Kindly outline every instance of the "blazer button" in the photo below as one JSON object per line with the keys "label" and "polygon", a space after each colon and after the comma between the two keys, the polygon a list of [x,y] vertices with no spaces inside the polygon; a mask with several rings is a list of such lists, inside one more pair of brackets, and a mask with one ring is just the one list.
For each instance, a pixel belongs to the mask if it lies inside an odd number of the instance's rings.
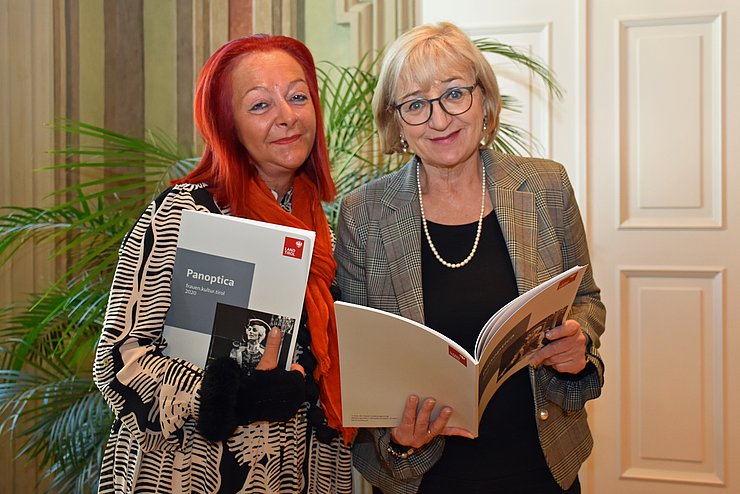
{"label": "blazer button", "polygon": [[549,415],[549,413],[547,409],[541,409],[539,412],[539,416],[540,420],[544,421],[548,419]]}

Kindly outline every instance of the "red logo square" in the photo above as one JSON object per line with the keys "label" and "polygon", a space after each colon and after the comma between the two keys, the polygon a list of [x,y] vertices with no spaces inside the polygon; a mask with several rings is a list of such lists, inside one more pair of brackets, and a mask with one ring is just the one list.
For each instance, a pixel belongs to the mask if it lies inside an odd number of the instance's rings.
{"label": "red logo square", "polygon": [[298,239],[289,237],[285,237],[283,252],[284,256],[302,259],[303,253],[304,242],[302,239]]}
{"label": "red logo square", "polygon": [[449,355],[456,359],[466,367],[467,367],[467,358],[454,348],[452,346],[448,346],[448,351]]}
{"label": "red logo square", "polygon": [[574,281],[577,277],[578,273],[574,273],[572,274],[566,278],[560,281],[557,288],[558,290],[568,285]]}

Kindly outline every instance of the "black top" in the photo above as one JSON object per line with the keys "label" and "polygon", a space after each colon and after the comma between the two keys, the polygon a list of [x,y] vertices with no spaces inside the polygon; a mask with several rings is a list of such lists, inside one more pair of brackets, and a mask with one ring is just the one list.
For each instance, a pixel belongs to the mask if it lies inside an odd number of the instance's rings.
{"label": "black top", "polygon": [[[542,494],[563,492],[553,478],[545,462],[537,432],[533,397],[527,367],[507,380],[490,401],[479,426],[479,437],[474,440],[458,437],[447,437],[443,457],[423,478],[420,494],[459,492],[472,493],[523,493]],[[422,231],[422,278],[424,301],[425,324],[456,341],[472,354],[478,333],[490,316],[518,295],[513,266],[496,215],[493,211],[484,220],[479,246],[472,260],[463,268],[451,269],[443,266],[434,256]],[[467,256],[473,244],[477,223],[452,226],[428,223],[432,240],[443,259],[448,262],[458,262]],[[580,492],[576,481],[570,492]]]}

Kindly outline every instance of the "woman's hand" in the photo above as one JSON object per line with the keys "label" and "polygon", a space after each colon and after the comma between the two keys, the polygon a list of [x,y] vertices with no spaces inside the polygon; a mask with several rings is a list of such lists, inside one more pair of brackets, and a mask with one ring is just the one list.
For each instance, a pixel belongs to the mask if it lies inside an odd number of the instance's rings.
{"label": "woman's hand", "polygon": [[431,415],[437,401],[432,398],[425,399],[417,414],[419,396],[412,395],[408,397],[400,424],[391,430],[391,438],[393,442],[399,445],[411,447],[417,449],[422,447],[430,442],[438,435],[460,436],[474,438],[468,430],[456,427],[447,427],[446,425],[453,412],[451,407],[443,407],[436,419],[431,422]]}
{"label": "woman's hand", "polygon": [[566,320],[562,325],[558,326],[547,332],[546,336],[550,342],[532,355],[529,360],[529,364],[535,367],[542,365],[547,365],[559,372],[576,374],[585,368],[587,363],[586,354],[587,337],[581,330],[580,323],[574,320]]}
{"label": "woman's hand", "polygon": [[[268,334],[266,341],[264,352],[259,362],[256,367],[257,370],[271,370],[276,368],[278,361],[279,353],[282,337],[282,333],[278,327],[273,327]],[[294,362],[291,366],[291,371],[297,370],[298,371],[305,376],[305,372],[302,366]]]}
{"label": "woman's hand", "polygon": [[210,363],[205,371],[200,391],[200,404],[198,420],[198,427],[205,438],[214,441],[226,440],[231,436],[238,425],[245,425],[259,421],[269,421],[284,422],[292,419],[306,398],[305,385],[305,374],[301,365],[293,364],[290,372],[277,368],[280,345],[282,336],[279,328],[273,328],[268,335],[263,355],[254,372],[240,367],[236,361],[227,356],[221,357]]}

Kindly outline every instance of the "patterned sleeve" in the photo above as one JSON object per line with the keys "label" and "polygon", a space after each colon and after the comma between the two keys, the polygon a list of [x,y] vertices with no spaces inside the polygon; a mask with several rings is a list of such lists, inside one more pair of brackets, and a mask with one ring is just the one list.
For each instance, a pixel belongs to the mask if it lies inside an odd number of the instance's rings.
{"label": "patterned sleeve", "polygon": [[573,411],[584,408],[586,401],[599,397],[604,381],[604,365],[598,351],[601,336],[605,329],[606,309],[600,298],[600,290],[594,280],[590,260],[586,235],[582,220],[572,187],[564,167],[558,165],[559,170],[560,188],[562,196],[562,241],[563,271],[577,265],[584,265],[588,266],[583,278],[569,317],[579,322],[588,339],[586,357],[589,367],[578,375],[561,374],[546,366],[540,367],[537,371],[538,383],[545,388],[545,397],[567,411]]}
{"label": "patterned sleeve", "polygon": [[152,202],[126,236],[119,250],[119,259],[111,288],[107,310],[94,364],[94,380],[115,415],[134,436],[144,451],[170,447],[183,447],[194,427],[184,427],[186,421],[197,417],[202,369],[182,359],[169,358],[161,354],[165,344],[162,333],[165,316],[170,304],[170,282],[173,268],[181,214],[184,209],[207,209],[198,204],[192,193],[194,186],[179,186]]}

